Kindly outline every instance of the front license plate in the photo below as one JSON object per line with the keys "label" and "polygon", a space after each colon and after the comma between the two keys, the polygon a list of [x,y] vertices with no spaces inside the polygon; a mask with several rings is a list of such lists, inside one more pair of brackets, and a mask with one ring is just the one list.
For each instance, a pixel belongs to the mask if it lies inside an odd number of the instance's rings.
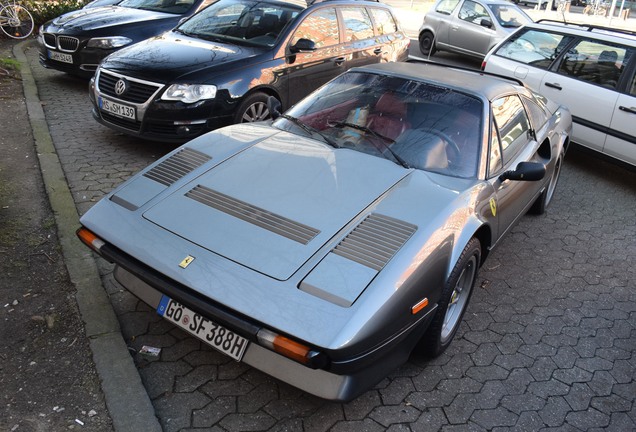
{"label": "front license plate", "polygon": [[51,60],[72,64],[73,60],[72,55],[55,51],[51,50],[48,50],[48,55]]}
{"label": "front license plate", "polygon": [[176,301],[164,295],[157,309],[157,313],[161,316],[202,340],[219,351],[240,362],[249,342],[243,337],[214,322],[182,305]]}
{"label": "front license plate", "polygon": [[135,108],[130,106],[114,102],[100,97],[98,100],[98,104],[101,110],[108,112],[116,116],[122,117],[134,120],[136,120],[136,113]]}

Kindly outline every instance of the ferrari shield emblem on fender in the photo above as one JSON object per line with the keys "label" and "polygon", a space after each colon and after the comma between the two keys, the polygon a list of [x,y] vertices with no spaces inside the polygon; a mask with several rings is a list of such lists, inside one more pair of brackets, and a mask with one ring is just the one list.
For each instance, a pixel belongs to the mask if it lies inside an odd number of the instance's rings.
{"label": "ferrari shield emblem on fender", "polygon": [[187,257],[183,259],[179,265],[179,267],[184,268],[184,269],[188,266],[193,262],[195,258],[189,255]]}
{"label": "ferrari shield emblem on fender", "polygon": [[497,206],[496,202],[494,198],[490,198],[490,208],[493,216],[496,216]]}

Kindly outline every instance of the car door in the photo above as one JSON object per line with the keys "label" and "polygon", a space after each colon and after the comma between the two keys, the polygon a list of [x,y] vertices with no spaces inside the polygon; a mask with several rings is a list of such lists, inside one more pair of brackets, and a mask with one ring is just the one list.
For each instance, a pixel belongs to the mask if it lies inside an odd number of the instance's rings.
{"label": "car door", "polygon": [[531,161],[539,161],[536,154],[537,144],[531,133],[530,121],[521,100],[518,95],[509,95],[494,100],[491,105],[493,120],[491,124],[491,142],[489,166],[490,180],[495,192],[495,201],[490,203],[492,212],[498,218],[498,229],[499,237],[503,236],[519,217],[525,214],[540,190],[542,182],[528,181],[501,180],[500,175],[505,171],[515,169],[520,162]]}
{"label": "car door", "polygon": [[569,48],[553,71],[549,71],[543,78],[539,90],[544,96],[568,107],[573,115],[572,141],[598,151],[603,151],[613,114],[619,95],[617,88],[627,51],[625,47],[590,39],[581,39]]}
{"label": "car door", "polygon": [[535,91],[539,90],[546,74],[564,48],[569,45],[574,38],[558,33],[540,29],[527,28],[519,31],[512,37],[503,42],[493,53],[487,56],[482,66],[485,71],[507,76],[511,75],[521,80]]}
{"label": "car door", "polygon": [[436,45],[440,47],[447,47],[449,44],[449,35],[452,23],[455,18],[454,12],[459,3],[459,0],[441,0],[435,7],[435,12],[426,14],[424,18],[424,24],[434,30],[434,36],[436,40]]}
{"label": "car door", "polygon": [[636,166],[636,75],[635,73],[636,67],[632,67],[632,79],[628,82],[627,93],[620,93],[614,108],[612,117],[603,152],[611,156]]}
{"label": "car door", "polygon": [[[491,40],[496,34],[494,27],[494,19],[486,8],[481,4],[471,0],[465,0],[459,9],[457,14],[453,19],[449,34],[449,46],[454,50],[478,56],[482,56],[486,54],[491,45]],[[481,25],[482,20],[489,20],[492,24],[492,28]]]}
{"label": "car door", "polygon": [[[313,90],[345,71],[346,63],[346,54],[341,43],[340,30],[336,9],[332,7],[325,7],[313,11],[302,20],[292,34],[285,51],[285,65],[281,73],[287,78],[287,99],[282,101],[285,110]],[[296,51],[292,48],[302,39],[313,42],[315,49]]]}
{"label": "car door", "polygon": [[367,9],[362,7],[346,6],[337,9],[341,17],[343,30],[343,48],[346,60],[345,70],[353,67],[366,65],[380,62],[383,49],[382,45],[375,36],[373,23]]}
{"label": "car door", "polygon": [[376,37],[380,43],[381,51],[378,57],[379,62],[400,61],[405,61],[408,57],[408,49],[410,41],[402,31],[400,30],[394,17],[388,9],[375,8],[368,8],[373,19],[376,31]]}

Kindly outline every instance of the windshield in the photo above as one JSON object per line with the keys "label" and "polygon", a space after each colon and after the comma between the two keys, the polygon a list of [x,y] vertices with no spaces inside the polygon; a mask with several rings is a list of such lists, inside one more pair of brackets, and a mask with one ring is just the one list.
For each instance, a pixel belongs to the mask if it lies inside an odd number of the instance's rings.
{"label": "windshield", "polygon": [[274,123],[275,127],[319,139],[321,134],[324,141],[337,148],[353,150],[385,158],[406,167],[466,178],[476,177],[480,148],[483,105],[479,99],[450,89],[428,83],[396,77],[357,72],[348,72],[327,84],[286,112],[286,118],[277,119]]}
{"label": "windshield", "polygon": [[533,21],[528,15],[517,7],[511,5],[501,4],[490,4],[489,7],[497,20],[502,27],[516,28],[531,22]]}
{"label": "windshield", "polygon": [[177,31],[193,37],[209,40],[215,40],[255,46],[273,46],[279,35],[288,22],[297,16],[301,8],[291,5],[253,1],[230,1],[220,1],[206,8],[175,29]]}
{"label": "windshield", "polygon": [[183,14],[189,11],[193,6],[195,0],[124,0],[118,4],[118,6],[137,9],[161,12],[175,14]]}

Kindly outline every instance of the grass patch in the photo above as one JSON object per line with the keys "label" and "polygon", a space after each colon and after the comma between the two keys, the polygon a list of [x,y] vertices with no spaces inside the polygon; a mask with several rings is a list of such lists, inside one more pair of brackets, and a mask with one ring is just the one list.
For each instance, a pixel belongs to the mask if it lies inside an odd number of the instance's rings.
{"label": "grass patch", "polygon": [[17,60],[10,58],[8,58],[0,57],[0,67],[12,71],[18,71],[20,68],[20,64]]}

